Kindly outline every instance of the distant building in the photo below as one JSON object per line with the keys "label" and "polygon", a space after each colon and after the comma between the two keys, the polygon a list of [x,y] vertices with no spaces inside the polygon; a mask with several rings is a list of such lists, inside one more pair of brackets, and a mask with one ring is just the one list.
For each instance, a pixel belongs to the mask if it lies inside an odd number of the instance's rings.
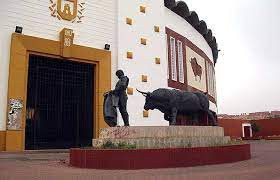
{"label": "distant building", "polygon": [[[261,136],[262,137],[269,136],[280,135],[280,120],[279,111],[274,111],[268,112],[259,112],[246,114],[236,115],[230,115],[222,114],[218,115],[218,122],[219,126],[223,127],[225,132],[225,135],[230,136],[234,138],[247,137],[257,137]],[[258,126],[261,130],[258,132],[254,132],[252,128],[253,124]]]}
{"label": "distant building", "polygon": [[271,111],[271,115],[276,116],[280,116],[280,111]]}

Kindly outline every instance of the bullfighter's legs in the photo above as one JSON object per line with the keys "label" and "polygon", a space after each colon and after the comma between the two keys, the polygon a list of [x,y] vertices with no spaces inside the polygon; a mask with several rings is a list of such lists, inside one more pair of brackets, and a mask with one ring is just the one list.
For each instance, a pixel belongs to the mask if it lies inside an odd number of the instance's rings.
{"label": "bullfighter's legs", "polygon": [[122,97],[121,99],[120,97],[119,104],[119,110],[121,114],[122,118],[124,122],[125,127],[126,126],[129,126],[129,116],[127,110],[127,98]]}

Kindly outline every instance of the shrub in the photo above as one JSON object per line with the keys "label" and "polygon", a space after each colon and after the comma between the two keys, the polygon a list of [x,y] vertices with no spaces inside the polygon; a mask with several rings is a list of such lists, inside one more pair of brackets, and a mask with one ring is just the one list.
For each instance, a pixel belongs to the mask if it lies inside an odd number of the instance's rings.
{"label": "shrub", "polygon": [[101,147],[103,149],[117,149],[117,146],[111,141],[109,140],[105,142]]}
{"label": "shrub", "polygon": [[115,144],[111,141],[109,140],[105,142],[101,147],[103,149],[136,149],[136,145],[134,144],[129,144],[124,142],[120,142]]}
{"label": "shrub", "polygon": [[254,123],[252,123],[251,127],[253,132],[256,133],[260,131],[261,129],[261,128],[258,124]]}

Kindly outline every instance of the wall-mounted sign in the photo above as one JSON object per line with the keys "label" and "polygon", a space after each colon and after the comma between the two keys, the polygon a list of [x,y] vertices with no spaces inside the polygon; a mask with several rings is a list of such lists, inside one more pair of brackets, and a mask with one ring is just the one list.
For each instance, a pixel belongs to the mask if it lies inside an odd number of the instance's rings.
{"label": "wall-mounted sign", "polygon": [[71,29],[64,28],[60,33],[61,52],[61,56],[64,57],[71,57],[71,48],[73,44],[74,36],[73,30]]}
{"label": "wall-mounted sign", "polygon": [[21,129],[22,121],[22,115],[23,101],[20,99],[10,99],[9,102],[8,120],[7,125],[7,129],[10,130],[19,130]]}
{"label": "wall-mounted sign", "polygon": [[70,21],[73,23],[78,23],[82,22],[84,10],[85,10],[85,2],[79,2],[82,0],[50,0],[50,4],[49,8],[51,12],[51,16],[55,17],[60,20],[65,20]]}
{"label": "wall-mounted sign", "polygon": [[192,49],[190,47],[186,46],[186,59],[187,73],[187,77],[188,85],[201,91],[205,92],[207,91],[206,72],[205,59],[200,55]]}

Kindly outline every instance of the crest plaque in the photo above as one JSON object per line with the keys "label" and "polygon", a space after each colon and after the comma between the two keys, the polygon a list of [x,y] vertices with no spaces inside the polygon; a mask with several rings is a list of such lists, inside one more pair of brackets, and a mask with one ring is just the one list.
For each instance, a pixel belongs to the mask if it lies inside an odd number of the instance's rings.
{"label": "crest plaque", "polygon": [[83,2],[78,2],[82,0],[50,0],[50,4],[49,8],[51,12],[51,16],[56,17],[60,20],[63,20],[70,21],[73,23],[77,22],[78,23],[82,22],[83,14],[83,13],[85,9],[84,7],[85,3]]}

